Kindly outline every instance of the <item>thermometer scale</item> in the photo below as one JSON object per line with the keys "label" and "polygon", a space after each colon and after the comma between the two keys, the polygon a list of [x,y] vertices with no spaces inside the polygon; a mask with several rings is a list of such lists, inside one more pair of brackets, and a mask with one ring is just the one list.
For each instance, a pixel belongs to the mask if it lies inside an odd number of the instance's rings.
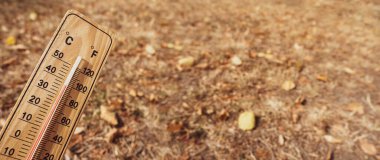
{"label": "thermometer scale", "polygon": [[66,149],[82,113],[85,105],[94,87],[95,82],[99,75],[100,70],[104,64],[112,46],[112,37],[104,30],[87,18],[78,12],[70,10],[66,14],[47,47],[17,101],[0,133],[0,159],[13,160],[30,160],[34,159],[43,160],[62,160]]}

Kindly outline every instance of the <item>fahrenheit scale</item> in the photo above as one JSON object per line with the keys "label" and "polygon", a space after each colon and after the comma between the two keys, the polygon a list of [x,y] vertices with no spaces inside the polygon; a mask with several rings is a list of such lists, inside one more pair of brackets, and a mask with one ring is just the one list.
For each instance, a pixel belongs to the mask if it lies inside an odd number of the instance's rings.
{"label": "fahrenheit scale", "polygon": [[58,160],[63,159],[65,150],[79,120],[84,107],[94,87],[94,84],[99,75],[100,70],[104,64],[112,46],[112,37],[104,30],[100,28],[90,20],[76,11],[68,11],[62,21],[44,52],[11,112],[0,134],[0,159],[32,160]]}

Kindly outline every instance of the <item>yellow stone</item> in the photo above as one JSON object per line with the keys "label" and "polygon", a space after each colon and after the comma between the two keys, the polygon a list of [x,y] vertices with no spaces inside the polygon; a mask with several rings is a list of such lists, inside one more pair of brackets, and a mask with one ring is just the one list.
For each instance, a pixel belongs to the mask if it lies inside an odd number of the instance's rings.
{"label": "yellow stone", "polygon": [[242,59],[241,61],[240,57],[236,56],[233,56],[231,59],[231,63],[234,65],[238,66],[242,64]]}
{"label": "yellow stone", "polygon": [[38,15],[36,12],[31,12],[29,15],[29,19],[33,21],[35,21],[37,19]]}
{"label": "yellow stone", "polygon": [[252,130],[255,126],[255,116],[253,111],[246,111],[244,112],[239,115],[238,122],[238,127],[243,130]]}
{"label": "yellow stone", "polygon": [[181,67],[191,67],[194,63],[195,59],[193,57],[189,56],[188,57],[184,57],[178,60],[178,65]]}
{"label": "yellow stone", "polygon": [[296,84],[292,81],[288,80],[284,82],[281,87],[283,87],[281,88],[287,91],[289,91],[295,88],[296,86]]}
{"label": "yellow stone", "polygon": [[5,40],[5,44],[11,46],[11,45],[15,45],[16,43],[16,38],[14,36],[10,36],[6,38],[8,39]]}

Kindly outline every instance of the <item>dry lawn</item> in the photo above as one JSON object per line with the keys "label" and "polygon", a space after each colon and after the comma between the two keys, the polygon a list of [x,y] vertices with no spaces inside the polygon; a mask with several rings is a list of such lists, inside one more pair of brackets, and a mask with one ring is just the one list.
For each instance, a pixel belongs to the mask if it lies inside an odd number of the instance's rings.
{"label": "dry lawn", "polygon": [[[339,160],[380,159],[380,0],[269,0],[265,1],[253,0],[140,0],[127,1],[119,0],[98,1],[94,0],[49,1],[4,0],[0,2],[0,119],[0,127],[4,122],[64,13],[69,9],[78,10],[101,24],[110,28],[117,34],[117,44],[110,56],[78,126],[84,131],[74,135],[66,159],[249,159],[278,160],[310,159],[323,160],[334,159]],[[256,127],[251,131],[239,130],[237,123],[239,114],[244,111],[254,111],[256,115]],[[117,114],[118,125],[112,126],[100,117],[100,106],[104,106]],[[3,42],[10,36],[16,37],[16,44],[10,47]],[[31,13],[36,13],[38,17],[30,17]]]}

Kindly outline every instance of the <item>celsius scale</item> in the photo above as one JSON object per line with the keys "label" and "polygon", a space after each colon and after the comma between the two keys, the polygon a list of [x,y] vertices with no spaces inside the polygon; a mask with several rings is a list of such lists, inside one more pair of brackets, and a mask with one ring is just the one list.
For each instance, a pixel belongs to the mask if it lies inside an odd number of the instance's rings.
{"label": "celsius scale", "polygon": [[95,83],[111,49],[113,43],[111,35],[101,28],[96,24],[78,12],[70,10],[66,14],[40,59],[17,101],[0,133],[0,160],[61,160],[82,113],[92,91]]}

